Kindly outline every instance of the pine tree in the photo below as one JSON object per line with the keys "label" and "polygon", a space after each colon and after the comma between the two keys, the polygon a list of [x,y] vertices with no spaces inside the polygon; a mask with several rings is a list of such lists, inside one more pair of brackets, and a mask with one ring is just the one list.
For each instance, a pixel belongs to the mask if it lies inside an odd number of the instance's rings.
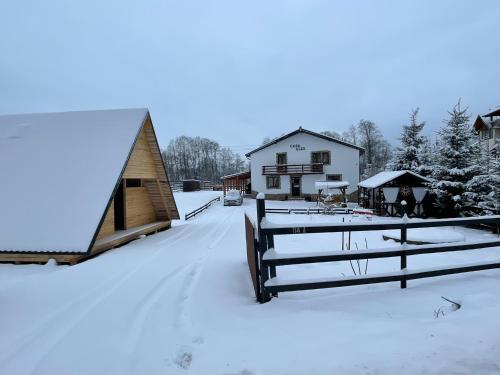
{"label": "pine tree", "polygon": [[466,194],[470,201],[470,204],[474,209],[475,214],[483,215],[500,214],[500,159],[491,153],[486,148],[481,148],[478,160],[478,164],[480,168],[480,173],[472,178],[467,185],[467,192]]}
{"label": "pine tree", "polygon": [[467,193],[467,184],[479,171],[478,165],[475,163],[474,156],[478,154],[478,146],[469,123],[469,117],[467,114],[467,109],[461,109],[459,101],[455,107],[449,112],[450,118],[445,121],[445,126],[439,131],[440,139],[437,152],[437,164],[433,169],[431,188],[431,192],[436,196],[436,204],[439,214],[443,216],[458,216],[466,214],[470,204],[470,200]]}
{"label": "pine tree", "polygon": [[394,157],[387,167],[392,170],[409,170],[418,173],[418,169],[422,163],[420,159],[422,146],[426,143],[426,138],[420,134],[425,125],[425,122],[418,123],[418,116],[419,108],[413,109],[410,114],[410,122],[408,125],[404,125],[400,140],[401,146],[397,148]]}
{"label": "pine tree", "polygon": [[419,150],[418,154],[418,158],[420,165],[416,168],[415,172],[425,177],[432,177],[433,170],[436,163],[436,154],[437,156],[436,150],[437,144],[431,144],[431,140],[429,138],[425,137],[423,142]]}

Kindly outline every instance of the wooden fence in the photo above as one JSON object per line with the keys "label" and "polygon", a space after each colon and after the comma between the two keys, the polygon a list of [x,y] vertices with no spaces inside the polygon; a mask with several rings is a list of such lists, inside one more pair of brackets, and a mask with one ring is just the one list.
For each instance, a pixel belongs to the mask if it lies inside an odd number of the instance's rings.
{"label": "wooden fence", "polygon": [[213,199],[202,206],[186,214],[185,215],[185,220],[187,220],[193,217],[202,212],[208,208],[216,201],[220,201],[220,197],[216,197],[218,198]]}
{"label": "wooden fence", "polygon": [[308,215],[315,214],[349,214],[353,212],[353,208],[343,208],[339,207],[331,208],[325,209],[327,208],[321,208],[266,208],[266,213],[270,213],[293,214],[304,214]]}
{"label": "wooden fence", "polygon": [[245,231],[246,235],[247,255],[247,261],[252,280],[253,285],[256,298],[259,302],[261,300],[260,293],[260,276],[258,266],[258,245],[255,228],[250,218],[245,213]]}
{"label": "wooden fence", "polygon": [[[200,181],[200,190],[217,191],[221,191],[222,189],[222,184],[218,184],[210,181]],[[183,191],[183,181],[171,181],[170,184],[171,188],[173,192],[178,192]]]}
{"label": "wooden fence", "polygon": [[[329,223],[280,224],[267,221],[266,216],[265,200],[257,198],[257,225],[253,229],[257,235],[254,245],[258,250],[258,254],[254,257],[248,256],[249,266],[255,268],[254,284],[258,279],[258,289],[256,295],[259,302],[263,303],[268,301],[280,292],[328,288],[389,282],[400,282],[401,288],[406,288],[408,280],[500,268],[500,256],[497,261],[481,262],[453,266],[414,270],[407,270],[407,257],[423,254],[440,253],[458,251],[469,251],[496,247],[500,247],[500,237],[493,240],[423,245],[406,245],[407,229],[418,228],[452,226],[466,226],[486,224],[498,225],[500,221],[500,215],[466,218],[441,219],[421,221],[408,221],[406,217],[383,222]],[[378,231],[398,228],[401,232],[401,246],[384,249],[379,249],[350,252],[338,251],[308,252],[297,254],[287,254],[277,253],[274,249],[274,235],[347,232],[358,231]],[[277,278],[277,267],[298,264],[384,258],[400,257],[400,270],[395,272],[379,274],[290,281],[281,280]],[[247,250],[249,238],[247,234]],[[249,265],[253,259],[254,265]]]}

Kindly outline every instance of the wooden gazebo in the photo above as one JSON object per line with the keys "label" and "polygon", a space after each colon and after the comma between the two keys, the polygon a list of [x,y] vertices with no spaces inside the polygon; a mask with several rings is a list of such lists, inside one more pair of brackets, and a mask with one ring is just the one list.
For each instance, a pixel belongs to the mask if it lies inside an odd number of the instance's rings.
{"label": "wooden gazebo", "polygon": [[387,171],[381,172],[359,183],[358,203],[364,208],[373,209],[379,215],[398,216],[401,212],[401,203],[403,200],[407,202],[406,211],[409,216],[421,217],[426,215],[423,202],[427,194],[427,189],[428,179],[411,171],[405,170],[400,171]]}
{"label": "wooden gazebo", "polygon": [[241,172],[234,174],[228,175],[221,177],[223,184],[223,190],[225,196],[228,190],[237,190],[241,192],[241,194],[251,194],[251,176],[250,171]]}

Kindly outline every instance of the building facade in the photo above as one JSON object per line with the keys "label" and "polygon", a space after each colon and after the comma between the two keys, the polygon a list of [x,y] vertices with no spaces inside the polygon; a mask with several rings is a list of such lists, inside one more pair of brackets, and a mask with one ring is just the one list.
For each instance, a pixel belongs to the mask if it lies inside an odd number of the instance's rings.
{"label": "building facade", "polygon": [[500,150],[499,151],[500,129],[500,109],[495,110],[482,116],[477,117],[474,123],[474,128],[479,134],[480,143],[483,148],[492,153],[498,155]]}
{"label": "building facade", "polygon": [[319,193],[314,184],[319,181],[348,181],[347,195],[357,191],[357,185],[359,181],[359,161],[362,148],[344,141],[300,128],[299,129],[276,139],[246,154],[246,157],[250,160],[251,186],[252,194],[265,193],[268,199],[283,199],[303,197],[314,197]]}

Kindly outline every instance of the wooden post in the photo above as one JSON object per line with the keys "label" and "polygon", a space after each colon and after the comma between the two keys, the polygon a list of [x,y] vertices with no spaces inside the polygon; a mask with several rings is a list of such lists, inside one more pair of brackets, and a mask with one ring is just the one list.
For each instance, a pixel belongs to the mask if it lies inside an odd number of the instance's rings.
{"label": "wooden post", "polygon": [[[403,200],[402,202],[401,200],[402,217],[404,222],[401,228],[401,233],[400,242],[402,247],[406,247],[405,246],[407,242],[407,227],[406,222],[407,218],[406,213],[406,208],[407,204],[405,200]],[[402,254],[404,255],[401,255],[401,270],[406,270],[407,266],[407,258],[406,254]],[[406,276],[402,274],[401,283],[401,288],[404,288],[403,289],[407,287],[407,283]]]}
{"label": "wooden post", "polygon": [[[342,231],[342,252],[344,249],[344,233],[346,232]],[[345,222],[345,218],[343,216],[342,220],[343,224]]]}
{"label": "wooden post", "polygon": [[265,291],[265,283],[269,278],[269,267],[263,264],[263,257],[268,248],[267,240],[265,235],[264,235],[261,227],[261,223],[265,216],[265,196],[263,193],[259,193],[256,200],[257,208],[257,224],[259,248],[259,258],[261,273],[260,285],[261,293],[261,303],[268,302],[271,298],[270,294]]}
{"label": "wooden post", "polygon": [[[268,249],[274,248],[274,235],[272,234],[266,236],[267,241],[267,245]],[[276,269],[276,265],[275,267],[274,265],[270,267],[270,277],[273,278],[277,276]],[[274,297],[278,297],[278,292],[275,292],[271,295]]]}

